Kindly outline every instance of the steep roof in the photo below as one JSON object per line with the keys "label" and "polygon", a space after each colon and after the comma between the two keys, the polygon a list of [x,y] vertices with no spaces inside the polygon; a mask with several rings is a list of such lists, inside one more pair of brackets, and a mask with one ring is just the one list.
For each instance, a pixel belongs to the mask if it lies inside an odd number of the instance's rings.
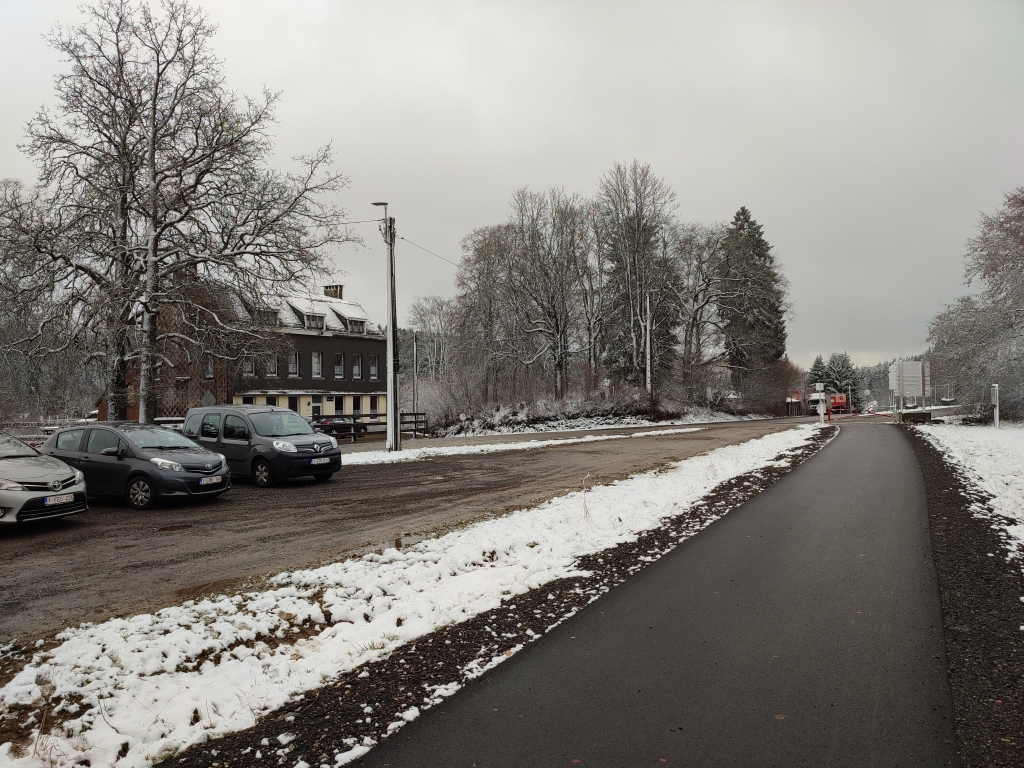
{"label": "steep roof", "polygon": [[365,323],[367,333],[380,333],[378,326],[369,322],[367,314],[363,307],[357,302],[324,296],[317,296],[292,294],[280,296],[278,316],[281,327],[294,328],[305,328],[304,318],[306,314],[322,315],[325,319],[325,330],[340,332],[351,332],[350,321],[359,321]]}

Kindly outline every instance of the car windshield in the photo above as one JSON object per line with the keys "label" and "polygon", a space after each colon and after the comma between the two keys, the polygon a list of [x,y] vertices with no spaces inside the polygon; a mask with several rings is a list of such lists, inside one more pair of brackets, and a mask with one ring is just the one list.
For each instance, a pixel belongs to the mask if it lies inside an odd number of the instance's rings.
{"label": "car windshield", "polygon": [[196,443],[176,432],[162,427],[141,426],[137,427],[123,427],[123,431],[139,448],[160,449],[183,448],[196,448]]}
{"label": "car windshield", "polygon": [[0,459],[27,457],[33,457],[39,454],[34,449],[14,437],[4,434],[0,434]]}
{"label": "car windshield", "polygon": [[265,437],[281,437],[295,435],[305,435],[314,433],[311,427],[302,417],[293,412],[287,411],[278,411],[249,414],[249,418],[258,434]]}

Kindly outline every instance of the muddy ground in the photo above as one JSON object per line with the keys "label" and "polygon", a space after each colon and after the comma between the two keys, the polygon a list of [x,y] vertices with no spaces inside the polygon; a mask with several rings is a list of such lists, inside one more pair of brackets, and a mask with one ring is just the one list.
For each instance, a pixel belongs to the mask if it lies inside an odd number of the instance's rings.
{"label": "muddy ground", "polygon": [[[21,642],[49,635],[64,626],[151,610],[205,594],[258,584],[264,575],[336,559],[455,526],[482,517],[536,505],[546,499],[595,484],[602,484],[729,444],[737,443],[790,427],[806,418],[714,424],[699,432],[608,441],[480,455],[440,457],[410,463],[346,466],[327,483],[299,480],[274,489],[258,489],[242,479],[219,500],[202,503],[169,503],[147,512],[135,512],[116,500],[93,501],[89,513],[72,519],[0,529],[0,560],[3,564],[3,586],[0,590],[0,647],[16,637]],[[501,437],[503,441],[578,436],[584,432]],[[651,431],[644,427],[618,432]]]}

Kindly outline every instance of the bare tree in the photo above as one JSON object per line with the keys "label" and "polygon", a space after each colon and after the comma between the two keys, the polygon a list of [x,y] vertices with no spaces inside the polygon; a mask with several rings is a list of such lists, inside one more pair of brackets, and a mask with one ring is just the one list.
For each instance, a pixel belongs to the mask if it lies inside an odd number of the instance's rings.
{"label": "bare tree", "polygon": [[614,373],[635,384],[643,384],[647,378],[646,361],[648,348],[653,362],[652,375],[669,370],[673,359],[678,315],[673,306],[677,273],[669,246],[669,237],[675,205],[675,194],[665,182],[654,175],[649,165],[634,160],[629,166],[617,163],[600,180],[597,200],[599,239],[608,266],[606,286],[608,315],[604,330],[606,353]]}
{"label": "bare tree", "polygon": [[342,212],[324,198],[347,183],[332,167],[329,146],[297,159],[298,171],[283,174],[267,167],[277,94],[266,92],[257,100],[240,98],[228,90],[209,44],[215,30],[203,13],[184,2],[165,0],[156,14],[145,3],[105,0],[85,9],[87,22],[75,28],[58,27],[49,40],[72,66],[57,78],[58,110],[54,115],[44,110],[30,123],[26,151],[40,163],[40,186],[28,196],[10,187],[4,199],[3,242],[46,266],[36,284],[60,286],[82,306],[81,318],[98,340],[92,355],[106,360],[108,403],[111,418],[124,417],[130,363],[138,364],[139,420],[150,420],[155,367],[206,352],[229,359],[250,355],[271,342],[272,331],[259,322],[270,314],[268,300],[280,285],[304,282],[324,270],[326,249],[350,238]]}

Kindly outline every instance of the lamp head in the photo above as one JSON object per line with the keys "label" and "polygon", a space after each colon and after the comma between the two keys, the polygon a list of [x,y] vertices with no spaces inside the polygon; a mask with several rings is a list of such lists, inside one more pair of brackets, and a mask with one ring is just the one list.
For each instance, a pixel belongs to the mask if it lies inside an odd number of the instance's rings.
{"label": "lamp head", "polygon": [[386,202],[373,202],[372,205],[375,206],[386,206],[389,204]]}

